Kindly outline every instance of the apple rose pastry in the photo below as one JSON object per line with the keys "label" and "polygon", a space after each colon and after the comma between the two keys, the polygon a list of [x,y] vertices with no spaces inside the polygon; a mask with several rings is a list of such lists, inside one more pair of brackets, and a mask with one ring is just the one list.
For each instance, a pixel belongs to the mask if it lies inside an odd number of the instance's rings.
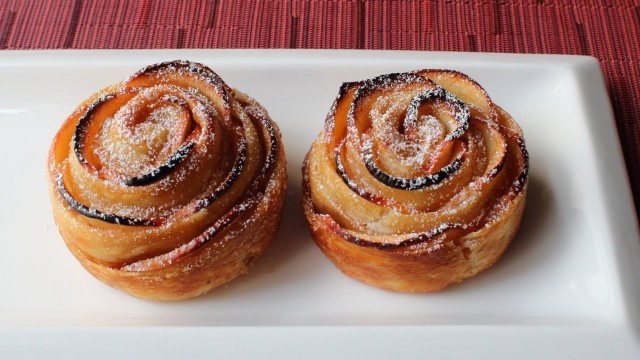
{"label": "apple rose pastry", "polygon": [[246,271],[271,243],[280,221],[286,183],[285,156],[278,128],[263,107],[250,97],[229,87],[218,75],[204,65],[185,61],[175,61],[148,66],[126,80],[96,93],[77,107],[64,123],[52,142],[48,159],[50,196],[55,220],[67,247],[86,269],[97,278],[134,296],[162,300],[175,300],[195,297],[231,280]]}
{"label": "apple rose pastry", "polygon": [[343,84],[321,132],[308,153],[303,168],[304,212],[317,245],[346,275],[375,286],[403,292],[431,292],[473,276],[495,263],[516,234],[524,208],[528,181],[528,157],[521,129],[509,114],[492,102],[483,88],[464,74],[448,70],[422,70],[408,73],[383,75],[369,80]]}

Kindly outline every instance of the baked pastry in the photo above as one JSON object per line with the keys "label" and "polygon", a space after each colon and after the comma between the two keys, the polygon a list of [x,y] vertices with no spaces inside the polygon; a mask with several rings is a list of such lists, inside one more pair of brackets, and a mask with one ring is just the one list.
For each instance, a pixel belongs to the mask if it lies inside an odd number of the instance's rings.
{"label": "baked pastry", "polygon": [[473,276],[494,264],[505,250],[518,229],[525,204],[528,180],[528,157],[522,131],[510,115],[494,103],[479,84],[460,72],[448,70],[421,70],[407,73],[383,75],[369,80],[343,84],[326,120],[324,128],[308,152],[303,167],[303,208],[315,241],[322,251],[346,275],[377,287],[406,292],[432,292]]}
{"label": "baked pastry", "polygon": [[246,271],[271,243],[280,222],[286,182],[286,160],[279,130],[264,108],[253,99],[239,91],[231,88],[212,70],[201,64],[185,61],[172,61],[145,67],[124,81],[101,90],[79,105],[64,123],[51,144],[48,160],[50,198],[56,223],[69,250],[92,275],[104,282],[137,297],[161,300],[177,300],[195,297],[229,281]]}

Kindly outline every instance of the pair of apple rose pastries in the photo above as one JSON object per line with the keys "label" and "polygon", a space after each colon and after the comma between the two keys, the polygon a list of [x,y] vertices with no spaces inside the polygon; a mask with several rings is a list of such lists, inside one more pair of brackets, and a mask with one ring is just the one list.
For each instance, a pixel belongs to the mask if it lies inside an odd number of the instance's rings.
{"label": "pair of apple rose pastries", "polygon": [[[48,160],[50,196],[55,220],[66,245],[86,270],[102,281],[137,297],[161,300],[176,300],[196,297],[241,275],[265,252],[275,235],[281,218],[287,177],[285,152],[278,127],[258,101],[230,87],[206,65],[185,61],[174,61],[147,66],[124,81],[101,90],[80,104],[62,125],[51,145]],[[528,181],[528,157],[521,129],[505,111],[493,103],[482,87],[462,73],[448,70],[420,70],[343,84],[320,133],[308,152],[303,167],[303,210],[318,248],[346,275],[377,287],[406,292],[431,292],[473,276],[495,263],[517,232],[523,211]]]}

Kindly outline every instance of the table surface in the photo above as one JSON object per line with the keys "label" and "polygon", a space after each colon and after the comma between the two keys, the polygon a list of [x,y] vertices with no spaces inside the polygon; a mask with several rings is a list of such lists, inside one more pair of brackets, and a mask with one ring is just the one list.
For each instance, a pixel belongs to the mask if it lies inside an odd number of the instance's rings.
{"label": "table surface", "polygon": [[640,98],[640,68],[637,56],[640,51],[640,0],[585,0],[569,2],[562,0],[521,0],[515,1],[493,0],[385,0],[375,1],[353,0],[287,0],[171,1],[149,0],[132,1],[118,0],[93,1],[87,0],[1,0],[0,5],[0,49],[102,49],[195,48],[335,48],[530,53],[591,55],[601,62],[613,108],[637,209],[640,201],[640,108],[636,100]]}

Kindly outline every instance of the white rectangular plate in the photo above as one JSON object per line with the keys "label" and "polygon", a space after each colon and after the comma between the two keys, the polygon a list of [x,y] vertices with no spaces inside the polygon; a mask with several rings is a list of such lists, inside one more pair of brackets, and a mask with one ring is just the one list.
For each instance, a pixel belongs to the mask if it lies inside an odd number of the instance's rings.
{"label": "white rectangular plate", "polygon": [[[3,195],[0,204],[0,346],[13,355],[113,357],[126,347],[129,354],[154,355],[159,358],[183,357],[185,350],[204,356],[313,358],[414,357],[505,357],[526,358],[639,359],[640,250],[637,223],[608,98],[597,60],[588,57],[492,54],[361,51],[163,50],[159,51],[64,51],[2,52],[0,58],[0,186]],[[175,303],[158,303],[136,299],[102,284],[85,272],[64,246],[52,220],[45,177],[45,157],[55,130],[78,103],[104,86],[121,80],[145,65],[178,58],[203,62],[219,73],[226,82],[261,101],[281,127],[287,153],[289,180],[285,213],[277,240],[249,274],[198,299]],[[465,72],[484,86],[495,102],[510,112],[522,126],[531,156],[531,174],[528,201],[521,230],[511,247],[493,268],[463,283],[436,294],[400,294],[372,288],[342,275],[314,244],[305,225],[300,204],[301,161],[318,132],[341,83],[387,73],[425,68],[450,68]]]}

